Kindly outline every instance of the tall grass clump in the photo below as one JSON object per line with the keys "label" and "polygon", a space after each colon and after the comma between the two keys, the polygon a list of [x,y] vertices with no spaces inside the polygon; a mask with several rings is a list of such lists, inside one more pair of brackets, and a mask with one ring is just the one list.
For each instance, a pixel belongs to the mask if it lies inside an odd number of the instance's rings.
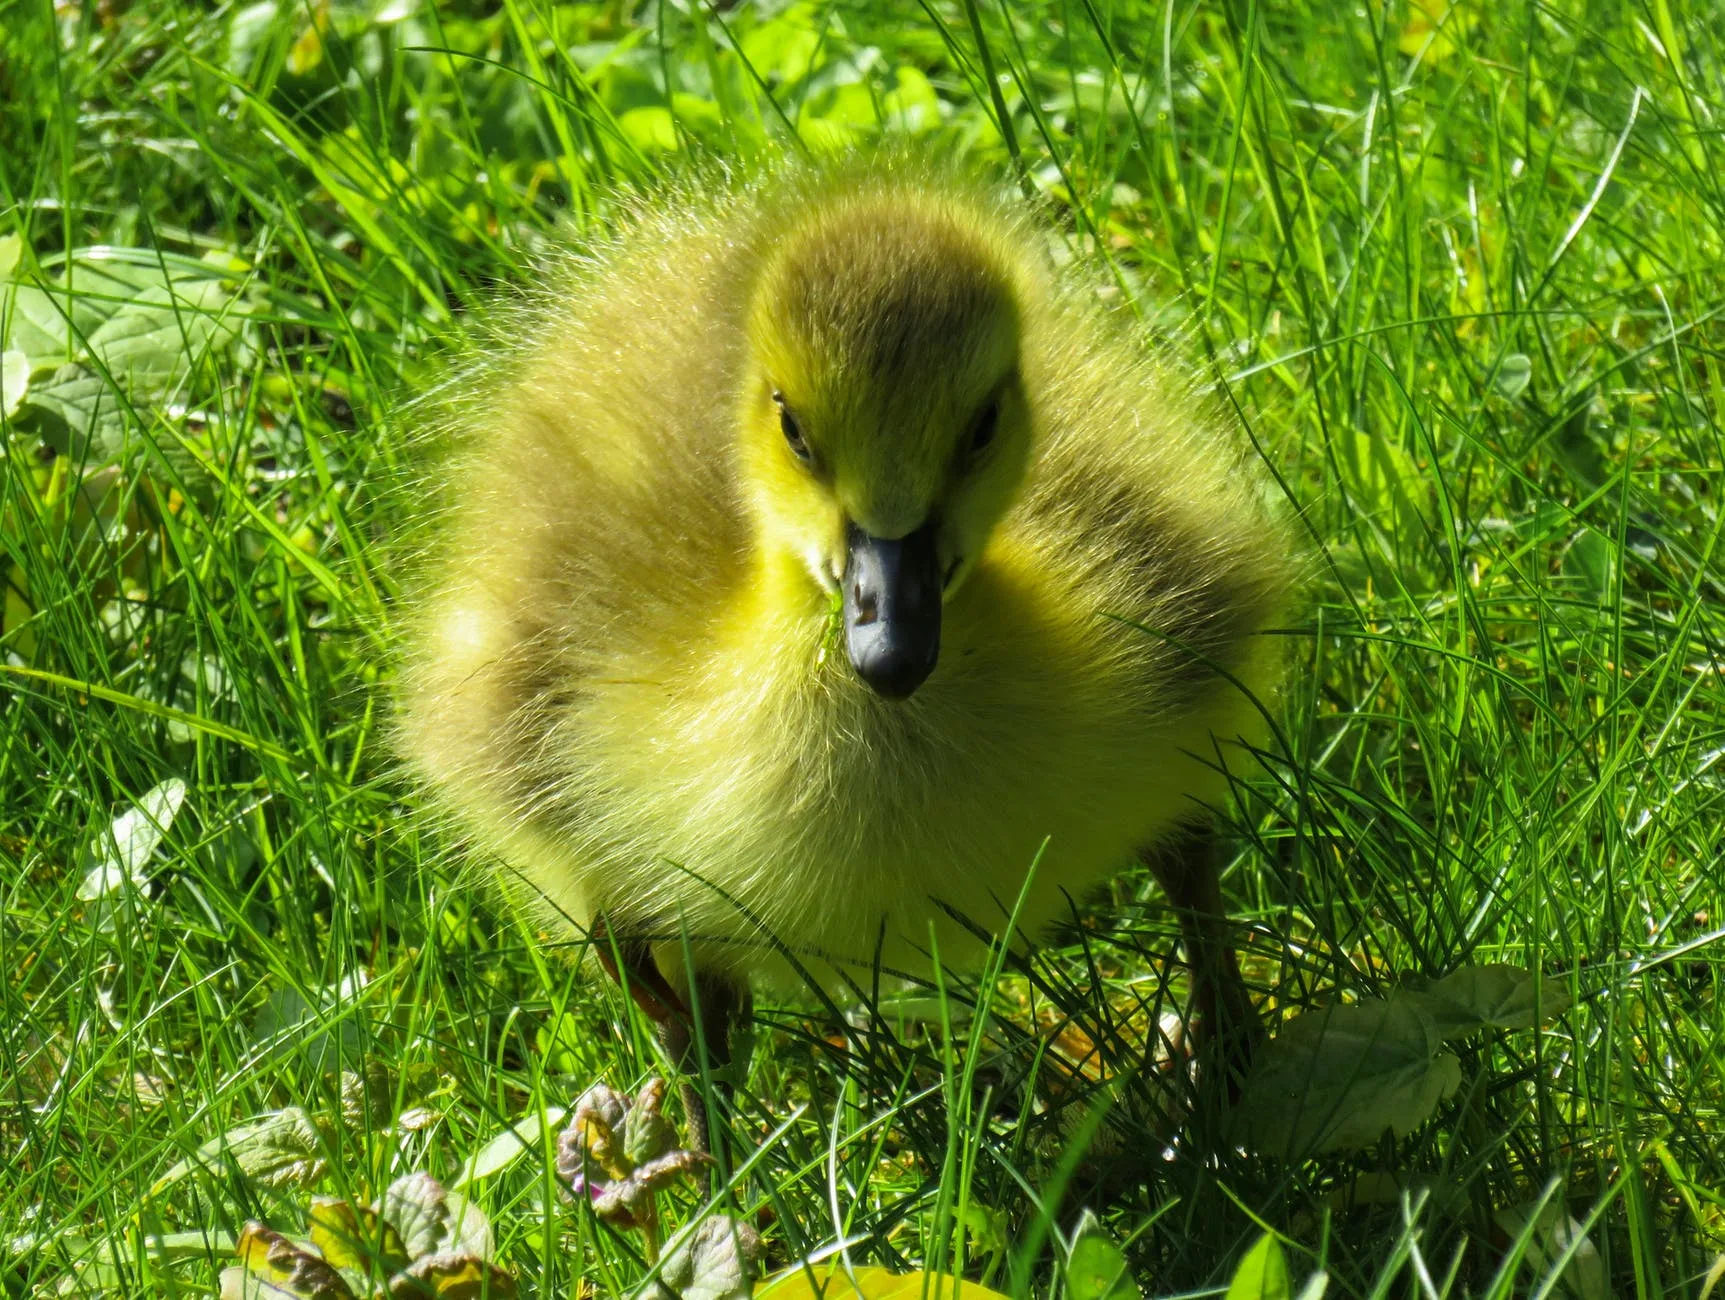
{"label": "tall grass clump", "polygon": [[[1725,577],[1719,553],[1725,365],[1725,32],[1707,4],[1288,0],[799,0],[739,6],[678,0],[268,0],[246,5],[19,0],[0,15],[0,1140],[0,1289],[7,1294],[214,1295],[250,1220],[303,1239],[312,1194],[367,1207],[421,1169],[490,1219],[489,1257],[528,1295],[631,1294],[666,1261],[568,1196],[555,1138],[595,1081],[634,1095],[666,1063],[626,998],[576,974],[569,942],[492,903],[461,850],[425,829],[386,749],[393,601],[390,491],[411,461],[412,398],[445,380],[455,347],[552,246],[604,228],[619,187],[649,187],[696,161],[847,147],[887,134],[980,158],[1060,214],[1064,256],[1094,262],[1109,294],[1218,389],[1273,470],[1299,522],[1308,570],[1272,739],[1222,815],[1249,980],[1274,1026],[1328,1006],[1388,1025],[1360,1089],[1314,1070],[1309,1095],[1339,1097],[1359,1135],[1292,1148],[1186,1126],[1176,925],[1143,871],[1128,871],[1052,942],[919,990],[871,989],[837,1016],[812,1001],[762,1006],[715,1199],[759,1235],[767,1269],[810,1258],[961,1275],[1013,1294],[1187,1294],[1323,1274],[1329,1296],[1700,1295],[1725,1251],[1721,955],[1725,924]],[[1443,1045],[1409,1039],[1461,987],[1496,1011]],[[667,1235],[694,1221],[703,1200],[689,1181],[659,1195]]]}

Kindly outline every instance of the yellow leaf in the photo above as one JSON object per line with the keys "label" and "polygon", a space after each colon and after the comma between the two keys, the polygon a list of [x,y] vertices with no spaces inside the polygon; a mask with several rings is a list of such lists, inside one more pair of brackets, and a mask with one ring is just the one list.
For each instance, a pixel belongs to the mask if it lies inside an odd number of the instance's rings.
{"label": "yellow leaf", "polygon": [[918,1271],[898,1274],[877,1266],[860,1267],[847,1274],[842,1265],[824,1264],[789,1268],[766,1280],[756,1292],[756,1300],[925,1300],[1007,1300],[1002,1294],[963,1279]]}
{"label": "yellow leaf", "polygon": [[1398,37],[1398,50],[1411,57],[1423,54],[1425,61],[1434,62],[1447,57],[1457,48],[1461,38],[1474,23],[1474,16],[1466,11],[1460,0],[1409,0],[1409,15]]}
{"label": "yellow leaf", "polygon": [[408,1254],[398,1231],[373,1210],[357,1208],[340,1199],[313,1197],[310,1218],[310,1241],[324,1259],[336,1268],[348,1268],[365,1271],[370,1263],[377,1262],[387,1274],[406,1266]]}
{"label": "yellow leaf", "polygon": [[[352,1290],[330,1264],[260,1223],[247,1224],[234,1248],[245,1273],[257,1281],[256,1292],[297,1297],[301,1300],[355,1300]],[[244,1277],[238,1279],[240,1294],[246,1294]]]}
{"label": "yellow leaf", "polygon": [[329,25],[329,0],[323,0],[313,10],[310,23],[300,35],[289,52],[286,62],[288,71],[295,76],[307,76],[322,63],[324,55],[324,34]]}

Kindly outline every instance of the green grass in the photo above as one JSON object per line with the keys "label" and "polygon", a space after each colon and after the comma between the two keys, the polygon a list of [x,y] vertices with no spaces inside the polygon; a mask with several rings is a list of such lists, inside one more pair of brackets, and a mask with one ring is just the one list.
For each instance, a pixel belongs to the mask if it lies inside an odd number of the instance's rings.
{"label": "green grass", "polygon": [[[849,1043],[811,1007],[763,1007],[737,1134],[759,1158],[734,1195],[784,1262],[846,1238],[855,1261],[966,1269],[1004,1289],[1050,1291],[1049,1226],[1068,1232],[1087,1196],[1151,1295],[1217,1290],[1264,1227],[1282,1234],[1296,1281],[1323,1266],[1332,1296],[1533,1294],[1549,1267],[1516,1264],[1500,1213],[1548,1194],[1585,1228],[1613,1294],[1693,1296],[1725,1243],[1720,923],[1725,913],[1725,568],[1718,553],[1725,379],[1725,32],[1707,4],[1576,1],[1443,4],[942,0],[750,5],[607,3],[190,5],[21,1],[0,16],[0,238],[16,237],[4,347],[26,353],[30,389],[0,429],[0,1151],[0,1292],[208,1294],[245,1219],[300,1229],[308,1191],[219,1155],[164,1179],[209,1140],[286,1105],[323,1120],[321,1193],[363,1196],[412,1168],[451,1180],[495,1134],[603,1079],[629,1088],[657,1067],[650,1032],[609,987],[577,981],[556,946],[467,887],[458,850],[422,830],[384,749],[392,588],[386,491],[406,455],[408,397],[442,377],[444,348],[561,228],[603,225],[612,187],[674,172],[682,154],[832,145],[893,129],[984,158],[1056,201],[1075,254],[1104,258],[1123,299],[1225,392],[1297,509],[1309,547],[1310,596],[1287,635],[1291,674],[1260,774],[1231,807],[1229,894],[1251,927],[1248,973],[1271,1007],[1290,1010],[1495,960],[1539,971],[1576,1001],[1544,1030],[1488,1036],[1461,1051],[1462,1085],[1424,1128],[1370,1150],[1293,1164],[1169,1142],[1165,1077],[1131,1068],[1182,986],[1165,978],[1177,931],[1142,872],[1128,872],[1067,942],[989,990],[949,981],[945,1023],[876,1012]],[[642,1273],[638,1244],[562,1204],[540,1147],[472,1186],[529,1295],[626,1294]],[[170,776],[189,791],[139,890],[79,897],[112,820]],[[1054,1195],[1083,1114],[1109,1147],[1152,1155],[1131,1180]],[[1083,1051],[1101,1053],[1065,1082],[1033,1044]],[[342,1123],[342,1068],[375,1094]]]}

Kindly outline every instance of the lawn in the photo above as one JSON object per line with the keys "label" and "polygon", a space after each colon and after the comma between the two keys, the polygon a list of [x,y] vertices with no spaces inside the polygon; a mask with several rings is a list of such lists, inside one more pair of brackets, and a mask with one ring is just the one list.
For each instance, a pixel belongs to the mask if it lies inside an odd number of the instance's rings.
{"label": "lawn", "polygon": [[[604,228],[620,187],[652,186],[696,159],[860,146],[884,133],[978,160],[1049,204],[1070,255],[1236,413],[1296,513],[1307,560],[1272,737],[1223,817],[1248,979],[1272,1023],[1329,1005],[1387,1029],[1351,1071],[1316,1053],[1294,1093],[1333,1103],[1348,1123],[1317,1138],[1271,1107],[1243,1131],[1205,1106],[1190,1124],[1172,1036],[1184,995],[1175,924],[1143,870],[1128,870],[1051,945],[835,1016],[815,1002],[761,1005],[714,1202],[759,1231],[767,1270],[813,1257],[961,1275],[1016,1295],[1326,1294],[1332,1296],[1701,1295],[1725,1259],[1725,564],[1719,552],[1725,389],[1725,23],[1699,1],[1199,0],[658,0],[304,0],[231,5],[16,0],[0,24],[0,1294],[213,1295],[249,1220],[303,1241],[314,1196],[364,1205],[419,1170],[490,1217],[489,1260],[529,1296],[629,1296],[704,1202],[689,1178],[657,1194],[654,1234],[608,1222],[560,1184],[555,1137],[590,1084],[634,1092],[663,1069],[649,1024],[609,984],[576,975],[570,943],[495,902],[460,846],[422,820],[387,746],[401,489],[416,473],[416,397],[452,373],[452,356],[549,248]],[[479,1268],[417,1294],[479,1294]],[[266,1294],[329,1296],[301,1276]]]}

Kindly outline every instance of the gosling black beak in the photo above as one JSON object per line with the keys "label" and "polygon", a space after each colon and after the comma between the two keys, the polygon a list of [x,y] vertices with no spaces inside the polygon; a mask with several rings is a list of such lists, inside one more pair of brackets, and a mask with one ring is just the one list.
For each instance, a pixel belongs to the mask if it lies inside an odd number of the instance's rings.
{"label": "gosling black beak", "polygon": [[942,586],[938,561],[935,525],[932,521],[902,538],[889,540],[871,536],[853,524],[847,525],[847,560],[843,578],[843,601],[847,650],[856,673],[881,696],[894,700],[909,697],[933,671],[939,654]]}

